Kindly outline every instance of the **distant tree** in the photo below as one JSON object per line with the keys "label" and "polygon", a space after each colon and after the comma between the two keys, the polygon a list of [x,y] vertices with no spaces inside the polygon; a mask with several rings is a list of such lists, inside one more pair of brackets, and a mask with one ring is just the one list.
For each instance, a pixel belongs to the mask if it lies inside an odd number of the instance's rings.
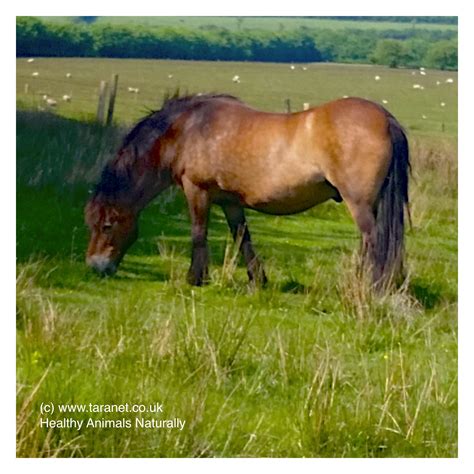
{"label": "distant tree", "polygon": [[404,66],[415,67],[425,66],[427,65],[425,57],[430,46],[430,43],[421,39],[416,38],[412,38],[404,42],[405,50]]}
{"label": "distant tree", "polygon": [[45,34],[46,29],[43,22],[33,17],[17,17],[16,24],[17,50],[17,56],[36,55],[41,51],[39,44],[42,38]]}
{"label": "distant tree", "polygon": [[441,42],[434,43],[428,50],[426,54],[426,62],[428,66],[444,70],[447,69],[458,69],[458,50],[457,43],[453,41],[439,41]]}
{"label": "distant tree", "polygon": [[43,22],[34,17],[19,17],[17,20],[17,56],[57,56],[61,57],[68,56],[93,56],[94,39],[88,30],[79,25],[49,24]]}
{"label": "distant tree", "polygon": [[98,16],[78,16],[77,19],[78,22],[81,22],[89,24],[94,23],[98,18]]}
{"label": "distant tree", "polygon": [[363,30],[355,28],[335,29],[289,28],[282,22],[275,22],[274,30],[242,28],[241,32],[224,28],[217,23],[195,27],[178,22],[173,26],[163,26],[159,27],[133,24],[116,25],[98,21],[90,25],[86,22],[97,17],[85,17],[86,21],[77,21],[78,17],[73,17],[75,21],[67,24],[43,21],[33,17],[17,17],[17,56],[57,56],[74,57],[81,56],[155,58],[209,60],[296,62],[332,61],[350,63],[363,63],[372,62],[392,66],[427,66],[446,69],[457,69],[457,34],[456,30],[440,29],[370,29]]}
{"label": "distant tree", "polygon": [[389,39],[384,39],[377,42],[376,48],[372,57],[371,58],[372,61],[379,64],[383,64],[387,65],[392,68],[395,68],[402,64],[404,64],[406,60],[407,52],[403,41],[399,40]]}

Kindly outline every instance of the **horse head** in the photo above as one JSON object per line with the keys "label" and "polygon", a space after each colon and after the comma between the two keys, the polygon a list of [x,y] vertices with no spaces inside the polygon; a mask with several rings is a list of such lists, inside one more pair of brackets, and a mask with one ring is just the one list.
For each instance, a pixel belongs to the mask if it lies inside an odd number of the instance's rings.
{"label": "horse head", "polygon": [[90,239],[86,256],[86,261],[88,265],[102,275],[111,275],[115,273],[126,251],[135,241],[138,235],[137,214],[133,211],[123,206],[116,204],[111,204],[97,198],[92,198],[87,205],[85,209],[85,220],[90,232]]}

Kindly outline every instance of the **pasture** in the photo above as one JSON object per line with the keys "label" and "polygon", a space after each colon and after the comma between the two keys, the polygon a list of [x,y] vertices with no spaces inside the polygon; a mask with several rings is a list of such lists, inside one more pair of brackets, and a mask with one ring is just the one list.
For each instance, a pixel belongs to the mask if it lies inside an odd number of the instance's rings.
{"label": "pasture", "polygon": [[[409,131],[424,134],[439,135],[445,123],[444,135],[452,137],[457,134],[457,73],[434,70],[428,70],[424,76],[418,70],[404,69],[392,70],[382,66],[325,64],[296,64],[293,71],[289,64],[148,60],[134,60],[82,58],[38,58],[31,64],[24,58],[17,60],[17,96],[25,105],[44,108],[43,94],[58,100],[57,112],[64,117],[86,120],[94,117],[97,109],[97,98],[100,80],[110,80],[112,74],[119,73],[118,99],[116,107],[116,116],[119,122],[129,125],[147,113],[148,109],[158,108],[166,91],[174,92],[178,87],[183,93],[222,92],[233,94],[250,104],[263,110],[280,112],[286,110],[284,101],[289,98],[294,111],[302,109],[305,102],[314,105],[346,95],[364,97],[378,102],[387,101],[386,107],[400,120]],[[60,100],[65,93],[73,98],[69,104]],[[139,88],[139,94],[128,93],[128,87]],[[231,82],[235,75],[240,76],[240,83]],[[29,86],[28,94],[23,93],[25,84]],[[31,76],[35,72],[39,73],[37,77]],[[447,83],[450,78],[454,83]]]}
{"label": "pasture", "polygon": [[[316,64],[298,65],[238,63],[37,58],[33,63],[17,60],[17,385],[17,455],[21,457],[270,457],[456,457],[457,451],[457,74],[435,71],[390,70],[382,67]],[[256,290],[248,286],[245,269],[236,255],[221,209],[212,209],[210,226],[211,286],[193,289],[184,282],[189,263],[190,227],[183,197],[173,189],[158,198],[141,216],[139,241],[130,249],[116,277],[101,279],[87,269],[83,259],[88,236],[83,222],[83,206],[103,164],[112,157],[127,127],[150,109],[157,109],[165,92],[177,88],[190,92],[228,92],[263,110],[284,111],[284,100],[289,97],[294,110],[345,95],[357,95],[382,102],[408,128],[413,168],[410,195],[414,228],[407,231],[407,281],[396,293],[378,298],[353,275],[359,235],[343,204],[329,202],[299,215],[278,217],[246,212],[255,247],[263,259],[269,280],[268,288]],[[41,403],[74,404],[164,403],[164,418],[186,420],[184,429],[104,428],[41,428]],[[114,73],[120,75],[114,127],[105,129],[93,123],[99,82]],[[104,414],[75,414],[74,419],[104,419]],[[58,98],[58,105],[50,111],[41,96]],[[139,94],[128,93],[127,87],[139,87]],[[120,419],[124,416],[115,412],[105,418]],[[64,93],[72,96],[71,102],[61,102]],[[236,73],[242,82],[231,82]]]}

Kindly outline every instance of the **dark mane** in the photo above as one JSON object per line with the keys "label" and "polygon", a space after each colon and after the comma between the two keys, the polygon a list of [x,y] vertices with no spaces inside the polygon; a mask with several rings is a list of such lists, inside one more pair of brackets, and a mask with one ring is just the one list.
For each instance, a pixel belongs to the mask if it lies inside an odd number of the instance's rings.
{"label": "dark mane", "polygon": [[190,109],[216,99],[225,99],[239,101],[239,99],[233,96],[224,94],[197,94],[181,96],[177,93],[170,97],[165,96],[161,109],[151,112],[139,121],[125,137],[122,144],[122,149],[134,145],[140,148],[146,148],[148,142],[153,142],[162,135],[180,114]]}
{"label": "dark mane", "polygon": [[132,186],[132,169],[137,160],[152,147],[156,140],[160,138],[183,112],[199,107],[217,99],[231,100],[241,102],[237,97],[225,94],[197,94],[180,96],[178,92],[171,96],[165,96],[161,109],[152,111],[138,122],[124,138],[117,157],[108,163],[102,171],[101,178],[95,189],[95,196],[100,195],[107,198],[116,199],[120,195],[130,190]]}
{"label": "dark mane", "polygon": [[116,201],[120,196],[128,192],[132,186],[132,178],[129,167],[117,166],[116,159],[106,164],[102,171],[100,179],[94,190],[94,198],[99,196],[108,200]]}

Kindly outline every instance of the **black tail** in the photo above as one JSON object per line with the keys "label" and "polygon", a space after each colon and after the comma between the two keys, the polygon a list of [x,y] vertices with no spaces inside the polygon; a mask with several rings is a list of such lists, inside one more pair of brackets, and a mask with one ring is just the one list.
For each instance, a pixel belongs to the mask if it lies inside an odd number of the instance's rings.
{"label": "black tail", "polygon": [[402,127],[393,117],[389,117],[389,130],[393,147],[391,163],[385,180],[382,186],[376,208],[376,239],[373,262],[374,270],[374,280],[378,283],[385,285],[398,280],[403,275],[404,241],[404,210],[409,205],[408,186],[410,167],[408,140]]}

